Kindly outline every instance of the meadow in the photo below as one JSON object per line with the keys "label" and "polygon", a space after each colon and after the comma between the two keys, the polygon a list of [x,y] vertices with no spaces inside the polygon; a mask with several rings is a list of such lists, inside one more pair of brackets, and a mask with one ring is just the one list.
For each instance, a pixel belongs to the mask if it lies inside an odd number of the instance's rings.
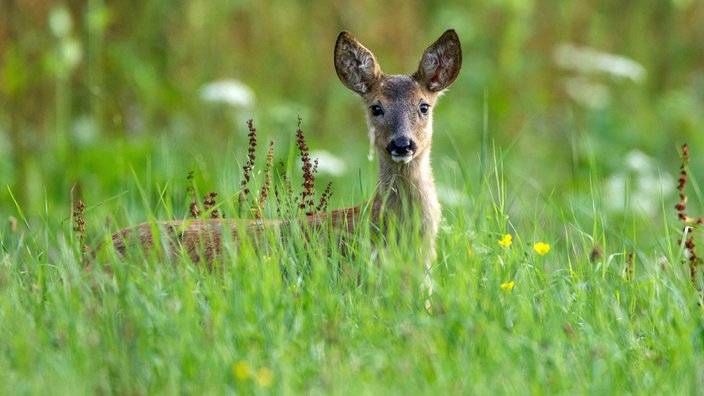
{"label": "meadow", "polygon": [[[443,2],[206,1],[88,2],[6,2],[0,5],[0,234],[0,394],[698,394],[704,385],[704,327],[701,259],[692,260],[692,252],[704,255],[704,240],[695,220],[704,214],[700,179],[704,171],[704,6],[698,1],[581,2],[513,1]],[[86,266],[86,253],[122,227],[149,220],[188,218],[207,193],[218,192],[214,209],[230,218],[252,216],[241,204],[242,176],[251,145],[247,120],[253,118],[258,140],[250,200],[257,199],[264,183],[268,143],[275,140],[274,181],[285,200],[300,195],[302,170],[296,140],[299,116],[312,158],[319,158],[316,199],[332,181],[328,208],[352,206],[370,198],[377,178],[360,100],[339,83],[333,67],[333,45],[340,30],[350,30],[377,55],[385,72],[413,72],[423,49],[447,28],[455,28],[463,42],[463,69],[457,81],[437,104],[432,157],[443,213],[433,277],[432,311],[426,311],[420,252],[391,250],[375,262],[368,229],[361,229],[350,254],[322,240],[295,238],[259,251],[245,240],[211,271],[183,257],[168,263],[136,254],[125,261],[108,252]],[[262,209],[266,218],[281,216],[281,204],[272,196]]]}

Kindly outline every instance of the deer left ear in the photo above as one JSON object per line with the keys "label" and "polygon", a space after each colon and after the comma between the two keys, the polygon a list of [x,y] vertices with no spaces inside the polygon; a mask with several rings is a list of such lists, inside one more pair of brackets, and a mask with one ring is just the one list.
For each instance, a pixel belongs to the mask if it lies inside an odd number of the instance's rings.
{"label": "deer left ear", "polygon": [[345,86],[361,95],[367,94],[373,87],[382,75],[380,68],[373,54],[348,32],[342,31],[338,37],[334,53],[334,58],[335,67],[338,77]]}
{"label": "deer left ear", "polygon": [[450,86],[456,79],[461,68],[462,60],[461,46],[459,38],[454,30],[450,29],[445,32],[440,38],[426,49],[422,57],[417,71],[414,76],[423,85],[432,92],[438,92],[443,90]]}

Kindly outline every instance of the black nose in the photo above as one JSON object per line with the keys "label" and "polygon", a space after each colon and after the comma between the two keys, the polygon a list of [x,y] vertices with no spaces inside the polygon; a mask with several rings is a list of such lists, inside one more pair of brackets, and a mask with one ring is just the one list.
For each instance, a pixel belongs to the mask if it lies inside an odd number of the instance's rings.
{"label": "black nose", "polygon": [[400,156],[404,156],[413,154],[416,150],[416,146],[415,142],[410,139],[406,137],[399,137],[391,141],[386,148],[387,152],[392,155]]}

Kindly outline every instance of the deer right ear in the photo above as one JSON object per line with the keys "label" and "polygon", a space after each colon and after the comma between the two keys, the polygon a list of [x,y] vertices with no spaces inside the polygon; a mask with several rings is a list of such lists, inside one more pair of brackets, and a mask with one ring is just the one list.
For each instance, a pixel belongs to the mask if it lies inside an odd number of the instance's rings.
{"label": "deer right ear", "polygon": [[445,32],[438,40],[428,47],[422,56],[418,70],[414,76],[432,92],[439,92],[445,89],[453,83],[457,77],[461,68],[462,62],[462,54],[460,41],[455,31],[451,29]]}
{"label": "deer right ear", "polygon": [[361,95],[368,93],[372,88],[375,82],[381,77],[382,73],[374,56],[371,52],[356,40],[349,32],[344,31],[339,34],[336,44],[334,53],[335,61],[335,66],[338,77],[345,86],[355,92]]}

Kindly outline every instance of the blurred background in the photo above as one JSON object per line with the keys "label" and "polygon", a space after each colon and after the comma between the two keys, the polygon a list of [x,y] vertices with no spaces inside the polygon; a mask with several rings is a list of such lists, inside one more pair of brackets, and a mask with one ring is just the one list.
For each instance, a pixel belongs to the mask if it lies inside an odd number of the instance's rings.
{"label": "blurred background", "polygon": [[361,101],[339,83],[333,67],[333,47],[340,30],[348,30],[375,53],[386,73],[413,73],[424,49],[448,28],[457,29],[465,53],[461,75],[436,108],[433,160],[442,198],[449,207],[470,208],[481,177],[480,159],[491,161],[492,151],[500,156],[510,195],[534,212],[536,195],[579,200],[597,198],[603,209],[617,214],[630,207],[655,216],[661,212],[663,192],[666,204],[674,203],[680,144],[689,142],[693,177],[704,173],[704,2],[695,0],[583,1],[512,0],[474,1],[326,1],[241,0],[67,1],[1,0],[0,9],[0,214],[4,223],[23,212],[29,223],[48,220],[51,227],[65,227],[71,210],[71,194],[87,202],[90,216],[103,222],[113,218],[120,225],[147,218],[147,212],[159,215],[164,201],[174,200],[174,211],[163,215],[180,218],[187,215],[186,175],[192,170],[201,191],[219,191],[224,200],[236,192],[247,149],[246,119],[255,119],[262,162],[268,140],[276,140],[277,161],[291,162],[298,114],[310,147],[321,160],[320,179],[335,181],[331,206],[353,205],[374,182],[376,165],[368,159],[369,146]]}

